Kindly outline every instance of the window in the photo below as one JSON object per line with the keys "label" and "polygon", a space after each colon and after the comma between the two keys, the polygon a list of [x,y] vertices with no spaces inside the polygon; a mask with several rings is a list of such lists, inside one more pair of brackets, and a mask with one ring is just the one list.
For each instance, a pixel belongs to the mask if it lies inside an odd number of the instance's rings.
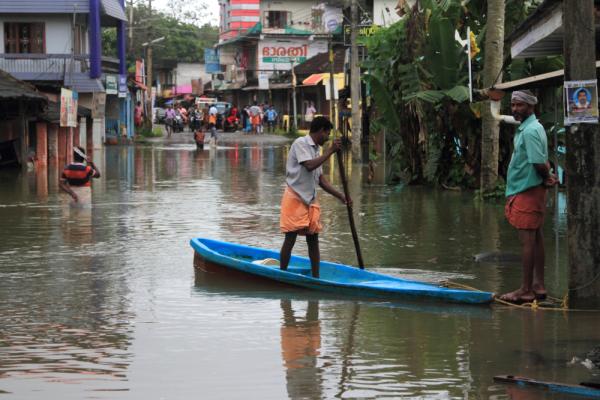
{"label": "window", "polygon": [[5,53],[45,53],[45,30],[44,23],[4,23],[4,31]]}
{"label": "window", "polygon": [[292,13],[285,11],[266,11],[265,14],[265,28],[276,28],[281,29],[285,28],[288,23],[288,18]]}

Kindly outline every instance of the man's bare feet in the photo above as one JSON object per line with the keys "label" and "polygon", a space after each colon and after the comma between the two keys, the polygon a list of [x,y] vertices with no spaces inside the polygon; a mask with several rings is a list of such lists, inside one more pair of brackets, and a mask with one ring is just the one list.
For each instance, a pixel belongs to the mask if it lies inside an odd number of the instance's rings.
{"label": "man's bare feet", "polygon": [[520,289],[504,294],[499,297],[501,300],[517,304],[520,304],[534,301],[537,298],[534,292],[530,290],[525,290],[521,288]]}
{"label": "man's bare feet", "polygon": [[543,284],[538,284],[534,283],[532,286],[532,289],[536,299],[540,300],[544,300],[547,296],[547,292]]}

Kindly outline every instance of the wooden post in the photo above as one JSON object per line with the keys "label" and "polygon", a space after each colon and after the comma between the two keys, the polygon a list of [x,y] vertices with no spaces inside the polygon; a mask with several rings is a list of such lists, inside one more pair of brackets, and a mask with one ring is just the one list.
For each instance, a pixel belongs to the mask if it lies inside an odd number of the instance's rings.
{"label": "wooden post", "polygon": [[88,117],[86,121],[86,155],[88,155],[88,157],[91,157],[93,153],[94,149],[93,130],[93,122],[94,120],[92,118]]}
{"label": "wooden post", "polygon": [[26,106],[21,99],[19,102],[19,123],[20,143],[20,147],[19,156],[22,170],[26,172],[28,168],[27,164],[28,164],[29,135],[28,128],[28,123],[25,116]]}
{"label": "wooden post", "polygon": [[[600,248],[599,244],[600,210],[600,130],[598,124],[578,124],[570,126],[566,136],[567,151],[566,158],[568,259],[570,268],[569,281],[569,291],[570,307],[575,308],[600,309]],[[565,76],[566,81],[596,79],[595,56],[596,43],[594,18],[595,12],[593,0],[563,1],[563,12]]]}
{"label": "wooden post", "polygon": [[36,122],[36,151],[37,165],[41,168],[45,168],[48,164],[48,147],[47,126],[47,122]]}
{"label": "wooden post", "polygon": [[352,140],[353,144],[352,149],[353,154],[357,160],[360,160],[361,152],[362,124],[360,104],[361,94],[359,58],[357,41],[359,26],[358,28],[359,21],[358,0],[352,0],[351,7],[351,55],[350,64],[351,74],[350,79],[351,101],[352,127]]}
{"label": "wooden post", "polygon": [[73,128],[73,146],[80,146],[80,125],[79,122],[75,128]]}
{"label": "wooden post", "polygon": [[67,140],[67,132],[69,128],[63,127],[59,127],[58,134],[58,160],[59,168],[63,168],[67,162],[66,154]]}
{"label": "wooden post", "polygon": [[74,128],[70,127],[66,128],[66,147],[65,152],[66,164],[69,164],[73,162],[73,136],[74,136],[73,132]]}

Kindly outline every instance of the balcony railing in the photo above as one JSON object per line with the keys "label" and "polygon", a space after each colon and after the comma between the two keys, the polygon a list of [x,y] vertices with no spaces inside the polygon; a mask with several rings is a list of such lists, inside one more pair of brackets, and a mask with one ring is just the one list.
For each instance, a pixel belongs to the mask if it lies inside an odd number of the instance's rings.
{"label": "balcony railing", "polygon": [[27,80],[62,80],[66,74],[87,72],[89,69],[89,55],[53,54],[32,54],[20,53],[16,54],[8,53],[2,53],[0,56],[0,69],[11,74],[18,79]]}

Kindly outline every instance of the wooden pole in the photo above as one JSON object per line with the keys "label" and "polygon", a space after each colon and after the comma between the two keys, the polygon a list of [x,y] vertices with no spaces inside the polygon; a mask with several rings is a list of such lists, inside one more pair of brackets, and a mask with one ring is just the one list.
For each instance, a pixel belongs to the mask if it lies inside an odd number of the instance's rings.
{"label": "wooden pole", "polygon": [[[568,258],[570,270],[569,279],[569,300],[572,308],[600,309],[600,246],[598,246],[598,237],[600,222],[600,128],[597,124],[571,124],[566,135],[567,146],[566,163],[567,207],[567,224]],[[563,1],[563,13],[565,76],[565,81],[586,80],[597,80],[595,64],[595,51],[596,47],[594,14],[595,14],[594,0]]]}
{"label": "wooden pole", "polygon": [[351,7],[351,43],[350,66],[351,72],[350,80],[351,102],[352,128],[352,140],[353,144],[352,148],[353,154],[356,159],[360,160],[361,152],[362,132],[360,100],[361,100],[360,70],[357,38],[358,38],[359,23],[358,0],[352,0]]}
{"label": "wooden pole", "polygon": [[[357,233],[354,220],[352,207],[350,204],[346,204],[347,208],[349,221],[351,230],[356,253],[358,262],[360,269],[364,269],[364,264],[361,251]],[[343,187],[344,193],[346,199],[350,198],[349,195],[348,183],[346,177],[345,170],[342,158],[342,152],[338,150],[337,154],[338,166]]]}

